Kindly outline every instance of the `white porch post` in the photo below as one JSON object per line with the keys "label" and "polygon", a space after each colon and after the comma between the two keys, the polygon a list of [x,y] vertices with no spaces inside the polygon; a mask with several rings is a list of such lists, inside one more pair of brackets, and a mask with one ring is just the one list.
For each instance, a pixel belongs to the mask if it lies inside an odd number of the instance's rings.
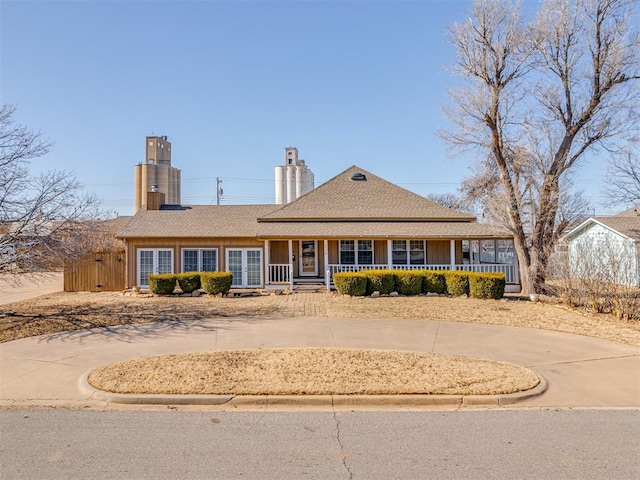
{"label": "white porch post", "polygon": [[393,253],[392,240],[387,240],[387,265],[388,269],[392,269],[392,255]]}
{"label": "white porch post", "polygon": [[328,244],[328,240],[325,239],[323,242],[324,252],[323,250],[324,263],[325,277],[325,281],[327,289],[328,290],[330,289],[330,285],[331,277],[329,266]]}
{"label": "white porch post", "polygon": [[288,240],[289,266],[289,276],[290,290],[293,291],[294,276],[293,273],[293,244],[292,240]]}
{"label": "white porch post", "polygon": [[270,254],[270,245],[269,240],[265,240],[265,254],[266,274],[265,276],[266,280],[265,285],[269,285],[270,283]]}
{"label": "white porch post", "polygon": [[455,270],[455,240],[450,240],[450,264],[451,270]]}

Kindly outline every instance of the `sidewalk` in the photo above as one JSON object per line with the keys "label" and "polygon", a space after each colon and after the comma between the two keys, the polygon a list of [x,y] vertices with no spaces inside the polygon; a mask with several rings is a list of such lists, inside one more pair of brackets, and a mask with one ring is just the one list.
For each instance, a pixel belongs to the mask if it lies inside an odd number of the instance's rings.
{"label": "sidewalk", "polygon": [[259,348],[324,347],[393,349],[458,355],[509,362],[528,367],[546,379],[549,388],[543,395],[521,401],[516,407],[627,407],[640,408],[640,348],[583,336],[525,328],[401,319],[348,319],[299,317],[274,319],[256,318],[217,319],[130,325],[86,331],[66,332],[17,340],[0,345],[0,406],[17,405],[64,405],[100,408],[106,406],[105,400],[97,400],[81,388],[82,380],[90,371],[102,365],[144,356],[201,351]]}

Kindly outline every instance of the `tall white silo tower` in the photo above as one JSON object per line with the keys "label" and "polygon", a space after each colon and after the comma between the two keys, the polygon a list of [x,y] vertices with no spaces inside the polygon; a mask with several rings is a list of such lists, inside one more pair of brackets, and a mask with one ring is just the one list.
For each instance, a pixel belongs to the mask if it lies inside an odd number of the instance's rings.
{"label": "tall white silo tower", "polygon": [[275,167],[275,196],[276,204],[285,204],[293,201],[310,191],[314,188],[314,176],[312,171],[306,166],[305,161],[298,159],[298,150],[294,147],[287,147],[285,150],[285,165],[280,165]]}

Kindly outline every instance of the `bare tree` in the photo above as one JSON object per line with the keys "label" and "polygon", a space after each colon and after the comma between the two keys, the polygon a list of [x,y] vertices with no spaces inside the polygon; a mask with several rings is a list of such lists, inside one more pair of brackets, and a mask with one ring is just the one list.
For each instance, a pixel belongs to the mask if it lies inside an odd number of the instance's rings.
{"label": "bare tree", "polygon": [[604,196],[611,202],[617,205],[640,205],[640,145],[637,141],[634,149],[620,153],[612,158],[608,166]]}
{"label": "bare tree", "polygon": [[440,205],[456,210],[473,215],[475,215],[475,213],[473,202],[468,200],[468,199],[464,194],[446,193],[440,194],[432,193],[427,195],[427,198]]}
{"label": "bare tree", "polygon": [[466,86],[451,91],[452,105],[445,111],[455,126],[443,134],[445,140],[465,151],[473,150],[480,153],[475,175],[467,182],[466,191],[480,199],[493,216],[512,232],[520,268],[523,293],[539,292],[544,286],[548,258],[557,240],[573,219],[563,217],[562,203],[570,194],[571,177],[586,152],[613,146],[638,126],[638,93],[640,37],[633,23],[635,0],[544,0],[534,19],[525,23],[521,6],[509,0],[475,0],[470,19],[450,27],[450,40],[458,52],[453,71],[467,80]]}
{"label": "bare tree", "polygon": [[83,193],[81,186],[71,173],[60,171],[53,171],[31,176],[29,169],[29,160],[45,155],[53,144],[39,133],[17,124],[13,118],[15,107],[3,104],[0,108],[0,273],[16,274],[46,272],[61,267],[64,261],[73,259],[84,254],[96,229],[90,220],[99,219],[98,202],[94,196]]}

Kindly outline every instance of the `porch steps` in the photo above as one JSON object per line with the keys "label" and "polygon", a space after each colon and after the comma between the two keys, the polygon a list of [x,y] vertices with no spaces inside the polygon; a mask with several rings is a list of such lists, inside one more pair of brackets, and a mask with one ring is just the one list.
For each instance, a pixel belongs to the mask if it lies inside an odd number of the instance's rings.
{"label": "porch steps", "polygon": [[319,292],[326,291],[326,285],[324,282],[316,281],[307,281],[299,282],[294,280],[293,293],[304,293]]}

